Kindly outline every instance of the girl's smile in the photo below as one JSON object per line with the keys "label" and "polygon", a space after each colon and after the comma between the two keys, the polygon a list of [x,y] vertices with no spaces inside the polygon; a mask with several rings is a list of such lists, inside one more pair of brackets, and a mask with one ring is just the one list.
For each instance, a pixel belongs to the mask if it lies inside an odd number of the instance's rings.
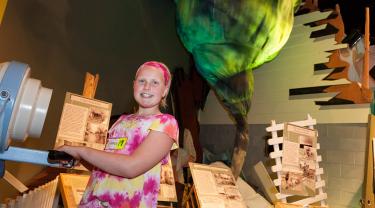
{"label": "girl's smile", "polygon": [[163,72],[159,69],[152,66],[143,66],[138,72],[133,86],[134,88],[134,95],[135,99],[139,105],[139,109],[138,113],[141,114],[145,113],[148,114],[155,114],[160,113],[159,107],[160,103],[164,96],[166,96],[168,92],[168,87],[164,84],[165,82]]}

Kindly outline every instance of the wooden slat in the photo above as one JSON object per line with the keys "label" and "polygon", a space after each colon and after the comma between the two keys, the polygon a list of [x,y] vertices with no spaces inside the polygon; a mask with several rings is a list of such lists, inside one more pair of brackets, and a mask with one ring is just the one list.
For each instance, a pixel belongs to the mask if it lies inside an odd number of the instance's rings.
{"label": "wooden slat", "polygon": [[324,173],[323,168],[320,168],[316,169],[315,175],[317,176],[318,175],[322,175]]}
{"label": "wooden slat", "polygon": [[317,157],[317,162],[321,162],[322,161],[322,157],[323,156],[319,155]]}
{"label": "wooden slat", "polygon": [[5,170],[3,178],[15,188],[21,193],[22,193],[28,190],[28,187],[27,187],[20,181],[9,172],[6,170]]}
{"label": "wooden slat", "polygon": [[[294,125],[301,126],[307,126],[316,125],[316,119],[310,119],[312,120],[307,120],[292,122],[288,122]],[[267,132],[278,131],[282,130],[284,127],[284,123],[279,123],[281,124],[276,124],[276,126],[267,127],[266,130]]]}
{"label": "wooden slat", "polygon": [[370,8],[366,7],[365,12],[365,36],[364,40],[365,46],[365,51],[363,61],[362,83],[362,87],[366,89],[369,89],[369,58],[370,36],[370,26],[369,9]]}
{"label": "wooden slat", "polygon": [[303,206],[310,204],[311,204],[327,199],[327,195],[326,193],[322,193],[322,194],[317,195],[314,197],[307,198],[305,199],[294,202],[291,204],[296,204],[305,205]]}
{"label": "wooden slat", "polygon": [[277,192],[276,197],[280,200],[284,199],[286,202],[286,198],[290,196],[291,196],[293,195],[289,195],[278,193]]}
{"label": "wooden slat", "polygon": [[274,172],[280,172],[282,170],[282,166],[281,163],[276,165],[275,165],[271,167],[271,170]]}
{"label": "wooden slat", "polygon": [[2,21],[5,11],[7,3],[7,0],[0,0],[0,23],[1,25]]}
{"label": "wooden slat", "polygon": [[283,137],[275,137],[277,138],[268,139],[267,141],[268,145],[277,145],[283,143]]}
{"label": "wooden slat", "polygon": [[97,73],[95,76],[87,72],[86,71],[84,87],[82,95],[87,98],[91,98],[91,99],[95,97],[95,95],[99,79],[99,75]]}
{"label": "wooden slat", "polygon": [[315,188],[318,188],[316,189],[320,188],[325,187],[325,181],[323,180],[319,181],[317,181],[315,185]]}

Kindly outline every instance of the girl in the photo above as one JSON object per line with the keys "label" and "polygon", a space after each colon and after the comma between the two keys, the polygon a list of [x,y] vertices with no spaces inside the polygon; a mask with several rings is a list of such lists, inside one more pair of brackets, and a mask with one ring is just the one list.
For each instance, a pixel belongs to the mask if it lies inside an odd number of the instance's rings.
{"label": "girl", "polygon": [[165,99],[168,93],[171,82],[171,76],[167,67],[163,63],[153,61],[142,64],[137,71],[133,85],[134,93],[134,97],[139,106],[136,113],[128,115],[122,115],[109,130],[109,137],[104,151],[94,149],[86,147],[70,146],[62,146],[57,149],[63,151],[86,164],[94,166],[87,187],[80,203],[79,207],[88,207],[92,208],[99,207],[127,207],[131,208],[144,207],[156,207],[160,181],[161,164],[168,162],[169,156],[169,152],[174,143],[177,148],[178,134],[178,124],[174,117],[168,114],[162,114],[159,107],[165,104]]}

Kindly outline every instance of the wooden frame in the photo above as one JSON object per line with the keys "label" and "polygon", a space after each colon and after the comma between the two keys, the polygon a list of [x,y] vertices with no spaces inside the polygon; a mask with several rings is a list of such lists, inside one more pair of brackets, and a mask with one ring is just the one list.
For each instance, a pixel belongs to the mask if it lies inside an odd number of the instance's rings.
{"label": "wooden frame", "polygon": [[[272,138],[268,140],[268,145],[273,145],[274,151],[270,153],[270,158],[275,159],[276,165],[272,166],[271,170],[277,174],[277,179],[273,180],[274,185],[280,189],[281,184],[282,156],[282,150],[280,150],[279,145],[283,143],[283,137],[278,137],[277,132],[284,130],[284,123],[277,124],[273,119],[271,122],[271,126],[267,127],[266,130],[267,132],[271,132]],[[316,182],[315,187],[317,190],[317,196],[304,198],[300,200],[294,201],[289,200],[288,197],[291,197],[293,195],[287,195],[279,193],[275,194],[277,199],[284,203],[288,203],[297,204],[305,206],[318,202],[320,202],[320,206],[327,206],[326,202],[327,194],[322,190],[325,185],[325,181],[320,178],[323,173],[323,168],[319,168],[319,164],[322,160],[322,157],[319,155],[317,155],[316,170]],[[314,125],[316,125],[316,120],[312,119],[309,114],[307,120],[298,121],[294,122],[289,122],[292,124],[303,127],[307,127],[314,130]],[[319,143],[317,143],[317,149],[321,149]]]}

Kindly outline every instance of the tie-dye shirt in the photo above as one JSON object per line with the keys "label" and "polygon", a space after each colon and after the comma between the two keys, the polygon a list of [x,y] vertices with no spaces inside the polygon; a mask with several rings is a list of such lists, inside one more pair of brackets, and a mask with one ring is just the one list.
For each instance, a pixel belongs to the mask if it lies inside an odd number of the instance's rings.
{"label": "tie-dye shirt", "polygon": [[[97,169],[93,170],[84,194],[80,203],[79,207],[95,208],[97,207],[128,208],[143,208],[156,207],[158,194],[160,185],[160,178],[161,164],[168,163],[169,155],[168,153],[165,158],[152,168],[145,173],[133,179],[128,179],[123,177],[112,175],[101,170]],[[120,154],[130,155],[144,140],[147,136],[150,130],[152,130],[166,133],[171,138],[175,141],[173,148],[178,147],[178,124],[174,117],[168,114],[162,114],[147,116],[143,116],[132,114],[130,115],[122,115],[116,122],[109,131],[109,135],[105,150],[109,152],[114,152]]]}

